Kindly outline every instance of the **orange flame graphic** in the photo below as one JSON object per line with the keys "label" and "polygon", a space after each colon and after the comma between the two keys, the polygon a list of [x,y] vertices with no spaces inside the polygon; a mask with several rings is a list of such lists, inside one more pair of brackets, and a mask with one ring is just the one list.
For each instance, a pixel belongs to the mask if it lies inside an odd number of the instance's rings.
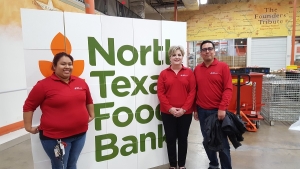
{"label": "orange flame graphic", "polygon": [[[58,53],[62,52],[66,52],[67,54],[71,54],[72,50],[72,47],[70,42],[68,38],[63,35],[62,33],[58,33],[53,39],[50,46],[51,51],[54,56]],[[52,62],[50,61],[40,60],[39,63],[39,67],[40,71],[44,77],[46,77],[51,76],[53,72],[51,68],[52,68]],[[77,77],[81,75],[84,69],[84,60],[74,60],[73,63],[73,68],[72,75]]]}
{"label": "orange flame graphic", "polygon": [[51,48],[50,48],[54,56],[58,53],[63,52],[67,52],[65,53],[70,54],[72,50],[71,44],[67,37],[65,37],[62,33],[58,33],[53,39],[51,43]]}

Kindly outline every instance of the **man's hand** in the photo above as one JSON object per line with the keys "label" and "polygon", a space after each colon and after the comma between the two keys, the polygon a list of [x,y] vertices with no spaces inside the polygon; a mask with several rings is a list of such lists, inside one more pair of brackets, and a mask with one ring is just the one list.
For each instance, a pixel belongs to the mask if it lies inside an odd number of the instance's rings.
{"label": "man's hand", "polygon": [[199,121],[198,114],[198,112],[193,112],[194,119],[197,121]]}
{"label": "man's hand", "polygon": [[218,110],[218,118],[219,120],[223,120],[224,119],[226,115],[226,111],[224,110]]}

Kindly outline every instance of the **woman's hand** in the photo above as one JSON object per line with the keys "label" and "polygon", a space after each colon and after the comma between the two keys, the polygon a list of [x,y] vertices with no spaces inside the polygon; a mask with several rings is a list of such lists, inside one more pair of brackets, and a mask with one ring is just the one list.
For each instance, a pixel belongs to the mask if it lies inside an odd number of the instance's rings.
{"label": "woman's hand", "polygon": [[178,108],[172,107],[169,111],[171,114],[175,116],[176,114],[176,109]]}
{"label": "woman's hand", "polygon": [[185,112],[182,108],[178,108],[176,113],[176,117],[181,117]]}
{"label": "woman's hand", "polygon": [[178,108],[172,107],[169,112],[174,116],[176,117],[180,117],[181,116],[185,113],[183,109],[182,108]]}
{"label": "woman's hand", "polygon": [[35,134],[39,132],[38,127],[40,126],[35,127],[25,128],[26,131],[32,134]]}
{"label": "woman's hand", "polygon": [[87,122],[91,122],[94,118],[94,117],[89,116],[89,121]]}
{"label": "woman's hand", "polygon": [[39,131],[38,127],[40,126],[32,127],[32,123],[33,111],[28,111],[30,112],[23,112],[23,116],[24,126],[25,130],[30,133],[35,134],[39,132],[38,129]]}
{"label": "woman's hand", "polygon": [[94,105],[93,104],[89,104],[86,106],[88,111],[89,117],[89,118],[88,122],[90,122],[94,119],[95,115],[94,110]]}

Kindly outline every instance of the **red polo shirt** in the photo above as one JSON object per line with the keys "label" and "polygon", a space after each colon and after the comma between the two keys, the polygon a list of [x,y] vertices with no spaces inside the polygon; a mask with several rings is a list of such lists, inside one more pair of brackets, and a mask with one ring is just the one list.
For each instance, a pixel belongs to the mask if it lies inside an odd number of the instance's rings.
{"label": "red polo shirt", "polygon": [[30,92],[24,104],[23,108],[23,112],[35,111],[38,106],[40,106],[42,113],[39,129],[43,131],[43,135],[52,138],[56,139],[63,138],[75,135],[81,133],[86,132],[88,128],[88,122],[89,116],[86,105],[93,104],[89,88],[84,80],[72,75],[68,84],[62,81],[53,73],[51,76],[37,82]]}
{"label": "red polo shirt", "polygon": [[189,114],[193,112],[193,107],[192,107],[194,102],[196,91],[196,84],[194,75],[191,69],[183,67],[182,68],[176,75],[174,71],[169,67],[161,72],[158,79],[157,86],[157,92],[160,103],[160,111],[164,113],[170,114],[169,109],[173,107],[179,108],[183,108],[187,112],[184,114]]}
{"label": "red polo shirt", "polygon": [[218,61],[216,58],[213,62],[209,67],[206,67],[204,63],[197,65],[194,71],[195,76],[197,85],[196,104],[205,109],[213,109],[226,110],[231,100],[233,87],[232,86],[232,80],[230,71],[228,66],[226,63]]}

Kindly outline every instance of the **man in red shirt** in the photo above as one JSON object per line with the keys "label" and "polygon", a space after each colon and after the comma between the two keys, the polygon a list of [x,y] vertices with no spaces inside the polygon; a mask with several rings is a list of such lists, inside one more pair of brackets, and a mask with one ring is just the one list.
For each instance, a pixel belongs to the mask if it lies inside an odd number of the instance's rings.
{"label": "man in red shirt", "polygon": [[[204,141],[207,136],[205,130],[205,119],[213,114],[217,114],[219,120],[223,120],[226,114],[226,110],[230,102],[232,95],[232,83],[231,74],[228,66],[226,63],[218,61],[215,57],[215,46],[213,42],[209,41],[203,41],[200,46],[200,50],[201,56],[204,60],[202,64],[197,65],[194,71],[197,87],[196,97],[197,113],[194,113],[194,118],[200,121],[200,126]],[[222,169],[230,169],[232,168],[231,164],[230,149],[229,143],[227,137],[224,133],[222,141],[224,147],[223,151],[219,151],[219,156]],[[204,147],[207,155],[210,161],[209,165],[209,169],[219,169],[219,164],[217,156],[217,152],[209,149],[203,141]]]}

